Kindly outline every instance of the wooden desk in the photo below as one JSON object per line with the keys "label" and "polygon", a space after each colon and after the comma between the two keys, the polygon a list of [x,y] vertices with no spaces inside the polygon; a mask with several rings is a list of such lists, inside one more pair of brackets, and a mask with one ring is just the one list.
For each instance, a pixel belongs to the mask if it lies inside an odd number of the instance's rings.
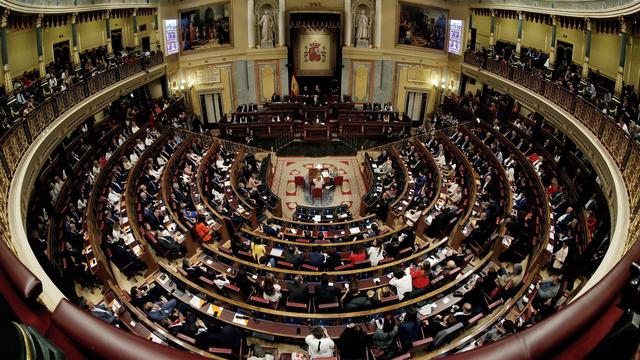
{"label": "wooden desk", "polygon": [[305,123],[304,126],[304,137],[305,141],[327,141],[331,139],[330,125],[327,121],[327,123],[321,123],[317,124]]}

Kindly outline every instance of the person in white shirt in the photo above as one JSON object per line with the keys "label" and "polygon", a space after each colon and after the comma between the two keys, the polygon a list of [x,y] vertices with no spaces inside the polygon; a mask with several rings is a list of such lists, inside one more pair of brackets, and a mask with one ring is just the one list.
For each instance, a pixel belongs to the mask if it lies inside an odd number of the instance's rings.
{"label": "person in white shirt", "polygon": [[372,246],[367,249],[367,252],[371,266],[377,266],[382,259],[384,259],[384,252],[383,245],[380,239],[375,239],[372,245]]}
{"label": "person in white shirt", "polygon": [[404,270],[398,270],[394,272],[394,277],[389,281],[389,285],[394,287],[399,300],[403,300],[404,296],[409,293],[413,290],[412,285],[412,280],[410,276],[408,276]]}
{"label": "person in white shirt", "polygon": [[131,153],[129,158],[130,158],[131,163],[134,164],[138,161],[139,158],[136,152],[135,151]]}
{"label": "person in white shirt", "polygon": [[552,265],[554,269],[559,270],[560,270],[564,267],[566,258],[568,255],[569,248],[568,247],[568,242],[564,241],[561,248],[554,254],[554,261]]}
{"label": "person in white shirt", "polygon": [[317,326],[313,328],[310,335],[305,338],[305,341],[308,347],[309,356],[311,360],[321,358],[330,357],[334,356],[335,349],[335,345],[333,341],[328,334],[326,328]]}

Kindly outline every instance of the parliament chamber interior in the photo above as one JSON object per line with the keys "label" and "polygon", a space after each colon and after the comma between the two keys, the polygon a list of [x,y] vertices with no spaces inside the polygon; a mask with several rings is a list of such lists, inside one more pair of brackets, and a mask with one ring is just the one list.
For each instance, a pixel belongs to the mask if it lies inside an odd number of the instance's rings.
{"label": "parliament chamber interior", "polygon": [[518,359],[640,359],[640,167],[640,1],[623,0],[534,0],[472,1],[450,0],[41,0],[0,0],[0,287],[0,322],[3,359],[222,359],[249,360]]}

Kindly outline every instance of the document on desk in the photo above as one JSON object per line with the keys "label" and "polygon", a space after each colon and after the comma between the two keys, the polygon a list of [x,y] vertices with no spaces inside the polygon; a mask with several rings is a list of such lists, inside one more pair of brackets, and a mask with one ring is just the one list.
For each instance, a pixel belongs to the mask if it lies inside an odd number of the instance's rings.
{"label": "document on desk", "polygon": [[360,228],[358,227],[354,227],[349,229],[350,233],[351,234],[353,235],[361,233],[360,232]]}
{"label": "document on desk", "polygon": [[283,253],[283,249],[279,248],[272,248],[270,252],[271,257],[272,256],[281,257]]}
{"label": "document on desk", "polygon": [[247,326],[248,325],[249,317],[236,313],[235,314],[233,319],[233,323],[239,324],[243,326]]}
{"label": "document on desk", "polygon": [[155,334],[151,333],[149,338],[152,342],[160,344],[163,343],[162,339],[161,339],[157,336]]}
{"label": "document on desk", "polygon": [[322,221],[321,220],[321,215],[314,215],[313,220],[313,221],[318,222]]}
{"label": "document on desk", "polygon": [[203,306],[205,302],[204,300],[196,296],[193,296],[189,302],[190,304],[191,305],[197,308],[199,308]]}

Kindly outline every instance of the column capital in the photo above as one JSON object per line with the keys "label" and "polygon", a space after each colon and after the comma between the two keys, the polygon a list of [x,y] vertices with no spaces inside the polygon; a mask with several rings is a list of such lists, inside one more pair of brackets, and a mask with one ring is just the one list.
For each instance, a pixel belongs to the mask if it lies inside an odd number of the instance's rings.
{"label": "column capital", "polygon": [[495,11],[494,9],[490,9],[490,16],[493,17],[495,16]]}
{"label": "column capital", "polygon": [[72,15],[72,19],[71,20],[72,24],[76,24],[77,20],[78,13],[76,12],[75,11]]}
{"label": "column capital", "polygon": [[7,8],[5,8],[1,18],[0,21],[0,27],[4,28],[8,26],[8,19],[10,12],[11,11]]}
{"label": "column capital", "polygon": [[523,12],[520,10],[519,9],[517,13],[518,19],[519,20],[523,20]]}
{"label": "column capital", "polygon": [[591,31],[591,27],[592,23],[590,18],[589,17],[585,17],[584,22],[585,20],[585,27],[586,31]]}
{"label": "column capital", "polygon": [[110,19],[111,11],[112,10],[108,9],[105,12],[105,20],[109,20]]}
{"label": "column capital", "polygon": [[138,8],[134,8],[133,11],[132,16],[136,17],[137,15]]}
{"label": "column capital", "polygon": [[552,25],[552,26],[556,26],[557,24],[557,16],[555,15],[551,15]]}
{"label": "column capital", "polygon": [[37,18],[36,21],[36,28],[41,28],[42,26],[43,15],[44,16],[42,13],[39,13]]}

